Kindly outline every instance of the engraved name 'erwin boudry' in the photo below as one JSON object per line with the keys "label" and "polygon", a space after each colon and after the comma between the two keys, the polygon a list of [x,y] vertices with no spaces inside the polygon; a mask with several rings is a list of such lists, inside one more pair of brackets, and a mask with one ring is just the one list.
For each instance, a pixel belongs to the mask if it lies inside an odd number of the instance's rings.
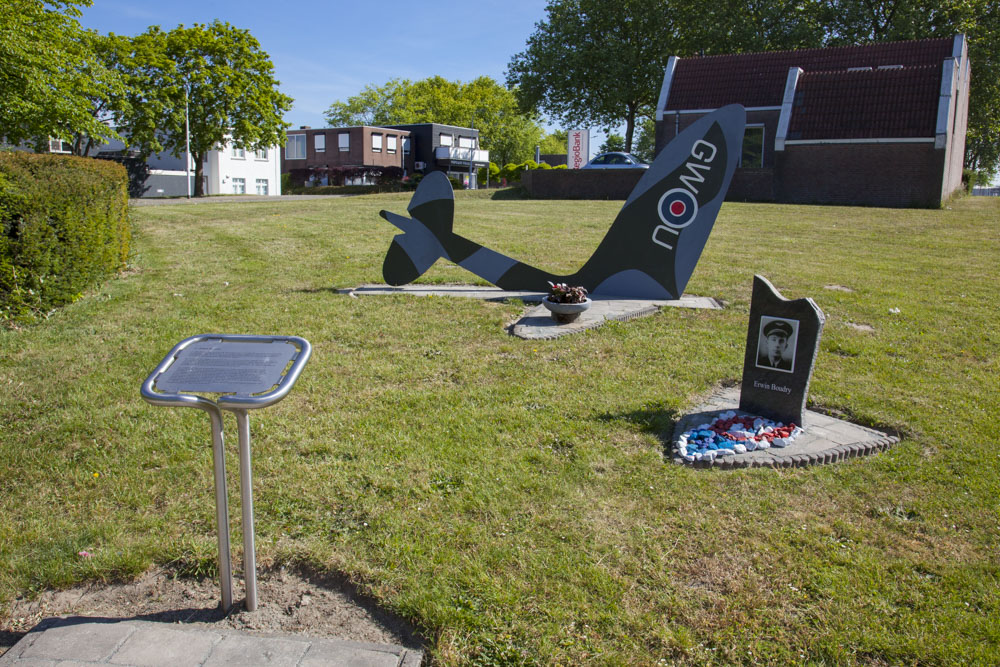
{"label": "engraved name 'erwin boudry'", "polygon": [[760,382],[754,379],[753,384],[754,388],[759,388],[767,390],[781,392],[781,393],[790,394],[792,390],[790,387],[782,386],[772,383]]}

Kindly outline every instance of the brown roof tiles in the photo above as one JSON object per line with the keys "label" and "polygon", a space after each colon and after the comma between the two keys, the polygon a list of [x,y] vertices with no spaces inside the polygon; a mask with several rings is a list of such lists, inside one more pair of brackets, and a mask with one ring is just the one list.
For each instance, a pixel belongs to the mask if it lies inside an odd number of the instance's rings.
{"label": "brown roof tiles", "polygon": [[899,42],[887,42],[856,46],[686,58],[679,58],[671,84],[665,111],[719,108],[730,103],[739,103],[747,107],[777,106],[781,104],[789,67],[800,67],[806,72],[845,71],[849,68],[872,67],[874,71],[896,71],[876,69],[880,66],[902,65],[906,68],[918,68],[935,65],[940,72],[941,63],[952,55],[953,37]]}
{"label": "brown roof tiles", "polygon": [[799,78],[791,116],[787,139],[848,139],[934,137],[942,67],[938,64],[892,69],[877,69],[858,71],[806,72]]}

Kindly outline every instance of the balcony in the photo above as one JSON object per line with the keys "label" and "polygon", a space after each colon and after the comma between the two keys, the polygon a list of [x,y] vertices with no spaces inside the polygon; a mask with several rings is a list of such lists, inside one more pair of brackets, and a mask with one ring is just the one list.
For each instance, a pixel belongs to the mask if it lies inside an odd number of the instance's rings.
{"label": "balcony", "polygon": [[468,167],[471,158],[474,166],[487,166],[489,163],[489,151],[476,149],[442,146],[435,149],[435,160],[442,166]]}

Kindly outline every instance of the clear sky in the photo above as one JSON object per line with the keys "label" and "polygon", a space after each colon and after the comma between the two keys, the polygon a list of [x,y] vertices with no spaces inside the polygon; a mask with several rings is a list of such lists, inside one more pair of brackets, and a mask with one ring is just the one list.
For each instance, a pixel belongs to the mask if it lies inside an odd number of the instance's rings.
{"label": "clear sky", "polygon": [[536,22],[545,19],[545,0],[505,0],[498,2],[475,0],[334,0],[292,3],[254,0],[93,0],[93,7],[83,8],[82,25],[106,34],[135,35],[156,24],[168,31],[180,24],[208,23],[217,19],[250,31],[273,60],[281,91],[294,98],[294,106],[284,119],[293,125],[326,126],[322,114],[330,104],[356,94],[368,84],[380,85],[393,78],[421,79],[436,75],[465,82],[486,74],[503,85],[506,68],[512,56],[523,50]]}

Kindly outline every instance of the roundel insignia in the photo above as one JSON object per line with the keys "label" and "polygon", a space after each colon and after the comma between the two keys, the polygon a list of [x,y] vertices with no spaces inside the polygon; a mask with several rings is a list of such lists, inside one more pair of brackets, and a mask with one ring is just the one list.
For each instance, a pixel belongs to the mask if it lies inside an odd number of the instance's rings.
{"label": "roundel insignia", "polygon": [[698,211],[698,204],[694,195],[686,189],[676,188],[666,192],[661,196],[657,209],[658,214],[661,220],[668,225],[675,228],[684,228],[692,222]]}

